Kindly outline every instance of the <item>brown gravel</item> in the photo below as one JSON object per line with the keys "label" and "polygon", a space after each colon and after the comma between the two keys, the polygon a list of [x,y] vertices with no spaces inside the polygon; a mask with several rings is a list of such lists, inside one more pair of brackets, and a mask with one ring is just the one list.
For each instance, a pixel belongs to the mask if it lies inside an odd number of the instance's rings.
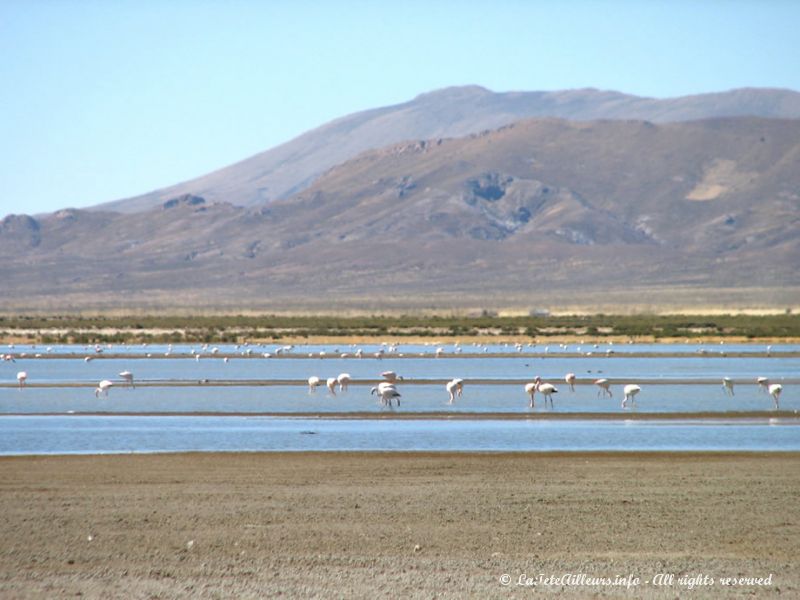
{"label": "brown gravel", "polygon": [[[0,458],[0,598],[406,598],[532,598],[540,596],[643,598],[800,597],[800,454],[456,454],[252,453]],[[521,576],[568,574],[613,578],[630,574],[642,581],[635,587],[576,585],[518,585]],[[771,585],[722,586],[721,577],[766,577],[772,574]],[[714,584],[689,590],[684,576],[714,577]],[[658,574],[674,574],[673,585],[656,586],[649,582]],[[511,585],[499,583],[505,573]]]}

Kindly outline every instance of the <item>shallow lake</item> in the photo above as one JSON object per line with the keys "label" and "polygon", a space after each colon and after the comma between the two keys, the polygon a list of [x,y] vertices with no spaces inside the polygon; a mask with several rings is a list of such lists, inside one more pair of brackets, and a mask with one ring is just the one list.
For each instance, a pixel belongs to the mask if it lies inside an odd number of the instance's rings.
{"label": "shallow lake", "polygon": [[0,421],[0,455],[38,454],[72,454],[219,451],[530,451],[796,451],[800,450],[800,421],[792,419],[665,421],[573,421],[423,420],[411,421],[389,420],[326,419],[217,416],[213,417],[63,416],[1,416]]}
{"label": "shallow lake", "polygon": [[724,375],[740,382],[755,383],[755,378],[763,376],[775,381],[800,377],[800,358],[775,356],[733,357],[688,356],[672,357],[633,357],[616,355],[612,357],[599,356],[585,357],[502,357],[382,358],[309,358],[299,359],[230,358],[227,362],[221,358],[204,357],[199,360],[188,358],[103,358],[86,362],[79,358],[17,358],[15,363],[0,361],[0,383],[16,383],[16,373],[23,370],[28,373],[28,383],[96,383],[102,379],[119,380],[119,372],[126,370],[133,372],[137,381],[200,381],[206,379],[216,381],[277,381],[288,380],[304,382],[313,374],[325,379],[346,372],[355,380],[378,381],[383,371],[391,370],[410,380],[448,380],[452,378],[530,381],[537,375],[556,384],[563,383],[565,373],[573,372],[580,381],[590,382],[598,378],[623,379],[632,381],[659,380],[680,382],[707,381],[720,382]]}
{"label": "shallow lake", "polygon": [[[451,404],[443,384],[403,384],[399,385],[401,405],[390,410],[380,405],[376,396],[370,394],[371,385],[351,385],[347,391],[331,395],[324,386],[309,394],[306,384],[257,386],[240,385],[228,386],[198,385],[191,386],[115,387],[110,390],[108,397],[95,398],[93,385],[82,387],[28,387],[21,390],[14,387],[0,388],[0,413],[90,413],[94,412],[143,413],[208,413],[338,413],[343,412],[408,413],[441,412],[464,413],[621,413],[622,385],[612,386],[613,398],[598,397],[598,388],[592,384],[578,385],[573,393],[566,384],[559,384],[559,392],[554,395],[553,408],[545,407],[542,396],[537,393],[534,409],[529,408],[529,398],[521,384],[465,384],[462,397]],[[737,386],[734,397],[725,396],[721,384],[642,384],[634,411],[653,413],[771,411],[774,403],[771,397],[752,384]],[[787,386],[779,401],[781,410],[800,410],[800,400],[792,387]]]}
{"label": "shallow lake", "polygon": [[[569,354],[570,348],[551,347],[546,354],[516,354],[505,345],[489,346],[484,354],[452,354],[434,359],[435,346],[409,346],[407,350],[424,352],[425,356],[400,356],[382,346],[364,346],[364,358],[353,357],[353,347],[321,346],[293,347],[291,357],[272,355],[277,347],[259,347],[273,356],[240,355],[253,347],[219,346],[219,353],[191,358],[192,346],[172,347],[172,352],[184,352],[188,357],[165,356],[168,346],[131,347],[128,356],[114,356],[75,346],[47,348],[15,347],[15,362],[0,361],[0,416],[0,454],[79,452],[139,452],[201,450],[456,450],[460,451],[633,450],[800,450],[796,420],[750,421],[741,418],[717,421],[701,418],[682,421],[625,420],[625,414],[716,413],[722,418],[742,411],[772,411],[774,400],[754,383],[758,376],[783,385],[780,408],[791,413],[800,410],[800,358],[791,354],[798,346],[774,345],[768,357],[764,346],[728,345],[726,351],[752,353],[746,356],[726,356],[690,345],[676,355],[676,346],[617,345],[614,353]],[[382,406],[369,391],[388,369],[400,374],[401,405],[390,409]],[[541,394],[531,409],[523,385],[538,375],[558,386],[553,408],[545,407]],[[345,371],[353,380],[349,390],[332,395],[324,385],[309,393],[308,376],[333,377]],[[365,413],[387,416],[414,413],[421,419],[331,419],[332,413]],[[624,383],[637,383],[642,387],[636,406],[623,411],[620,405]],[[443,383],[456,376],[465,379],[463,396],[450,405]],[[425,413],[486,414],[485,418],[467,421],[425,418]],[[613,398],[603,397],[592,381],[601,377],[612,380]],[[551,419],[493,420],[489,413],[539,416],[546,413]],[[94,388],[102,378],[115,381],[107,397],[95,397]],[[575,413],[601,413],[620,416],[609,421],[583,419]],[[124,385],[118,373],[130,369],[138,385],[134,390]],[[736,383],[734,397],[724,395],[721,377],[731,377]],[[281,413],[323,415],[312,420],[281,418]],[[567,372],[575,373],[579,381],[573,392],[563,380]],[[19,390],[15,374],[26,371],[28,386]],[[385,349],[381,359],[367,354]],[[640,354],[620,350],[636,348]]]}

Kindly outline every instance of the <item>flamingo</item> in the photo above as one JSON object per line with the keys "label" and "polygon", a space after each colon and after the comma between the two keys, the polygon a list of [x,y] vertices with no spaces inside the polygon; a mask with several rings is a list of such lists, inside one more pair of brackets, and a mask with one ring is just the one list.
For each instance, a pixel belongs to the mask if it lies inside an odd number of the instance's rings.
{"label": "flamingo", "polygon": [[395,383],[403,380],[403,376],[398,376],[396,372],[392,371],[385,371],[381,373],[381,375],[385,381],[391,383]]}
{"label": "flamingo", "polygon": [[26,386],[26,381],[28,376],[26,371],[22,371],[18,372],[16,377],[17,377],[19,387],[22,388]]}
{"label": "flamingo", "polygon": [[326,385],[330,393],[335,396],[336,395],[335,388],[338,382],[336,377],[331,377],[326,379]]}
{"label": "flamingo", "polygon": [[601,378],[594,381],[594,384],[600,388],[598,391],[598,398],[602,392],[604,398],[607,393],[609,397],[614,397],[610,389],[610,380],[603,378]]}
{"label": "flamingo", "polygon": [[321,381],[319,377],[317,376],[312,376],[308,378],[309,392],[309,393],[313,393],[320,384],[321,386]]}
{"label": "flamingo", "polygon": [[463,379],[456,378],[446,383],[446,389],[449,394],[449,403],[453,404],[456,396],[461,397],[463,389]]}
{"label": "flamingo", "polygon": [[759,390],[763,392],[768,392],[769,384],[769,379],[765,377],[758,377],[757,380],[757,385],[759,386]]}
{"label": "flamingo", "polygon": [[351,380],[351,377],[349,373],[342,373],[338,375],[337,380],[339,387],[340,391],[343,392],[347,390]]}
{"label": "flamingo", "polygon": [[726,395],[734,396],[734,384],[731,378],[725,376],[722,381],[723,390]]}
{"label": "flamingo", "polygon": [[126,370],[119,373],[119,376],[130,386],[135,389],[133,374],[132,372]]}
{"label": "flamingo", "polygon": [[773,397],[775,405],[775,410],[779,409],[779,398],[782,391],[782,384],[771,384],[768,389],[769,394]]}
{"label": "flamingo", "polygon": [[525,391],[530,397],[529,407],[533,408],[535,405],[535,393],[537,389],[537,382],[532,382],[525,385]]}
{"label": "flamingo", "polygon": [[547,383],[542,383],[539,377],[537,377],[537,389],[543,394],[546,406],[548,398],[550,400],[551,408],[553,407],[553,403],[552,394],[559,393],[557,389],[553,384]]}
{"label": "flamingo", "polygon": [[570,391],[574,392],[575,390],[574,386],[576,379],[576,377],[574,373],[567,373],[565,377],[565,382],[569,385],[570,389]]}
{"label": "flamingo", "polygon": [[113,386],[113,382],[109,380],[103,380],[99,382],[98,386],[95,390],[95,396],[98,397],[102,394],[104,397],[108,397],[108,390]]}
{"label": "flamingo", "polygon": [[378,386],[371,389],[371,394],[378,394],[380,397],[382,405],[391,407],[393,398],[397,398],[397,406],[400,407],[400,399],[401,395],[393,384],[386,382],[381,382]]}
{"label": "flamingo", "polygon": [[624,397],[622,403],[622,409],[626,408],[627,402],[630,398],[632,405],[635,405],[635,397],[641,390],[640,386],[633,384],[629,384],[624,387],[623,391]]}

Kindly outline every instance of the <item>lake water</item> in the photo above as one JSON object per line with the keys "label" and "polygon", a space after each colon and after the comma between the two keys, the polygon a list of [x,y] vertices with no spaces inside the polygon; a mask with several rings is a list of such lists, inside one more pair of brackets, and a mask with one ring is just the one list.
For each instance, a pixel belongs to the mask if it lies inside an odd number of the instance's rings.
{"label": "lake water", "polygon": [[564,450],[577,451],[800,451],[800,421],[793,419],[666,421],[525,421],[369,420],[215,416],[211,417],[64,416],[2,416],[0,420],[0,455],[222,451],[529,451],[534,452]]}
{"label": "lake water", "polygon": [[354,380],[377,381],[383,371],[392,370],[410,380],[448,380],[452,378],[528,381],[537,375],[558,384],[568,372],[574,372],[579,380],[590,382],[600,377],[633,381],[658,380],[680,382],[707,381],[719,382],[725,375],[737,381],[754,383],[757,377],[763,376],[776,380],[800,377],[800,358],[775,356],[733,357],[686,356],[654,357],[634,357],[617,355],[612,357],[599,356],[585,357],[511,357],[383,358],[312,358],[296,359],[232,358],[227,362],[220,358],[106,358],[86,362],[79,358],[17,358],[15,363],[0,361],[0,382],[16,383],[16,373],[24,369],[28,374],[28,383],[96,383],[101,379],[119,379],[118,373],[124,370],[134,372],[137,381],[199,381],[205,379],[220,381],[307,381],[309,376],[316,375],[324,379],[347,371]]}
{"label": "lake water", "polygon": [[[547,354],[516,354],[513,346],[491,345],[484,354],[452,354],[434,359],[435,346],[402,346],[394,353],[381,346],[363,345],[365,358],[353,357],[353,347],[313,346],[292,348],[292,358],[246,358],[240,354],[254,348],[219,346],[219,354],[205,353],[200,359],[165,356],[168,346],[115,347],[106,352],[127,352],[124,358],[104,353],[87,363],[85,347],[15,347],[4,352],[15,352],[16,362],[0,361],[0,454],[195,450],[520,450],[710,450],[733,449],[768,450],[798,449],[798,426],[793,420],[777,428],[765,420],[745,423],[741,418],[722,423],[701,419],[678,422],[625,421],[620,404],[624,383],[638,383],[642,388],[632,413],[717,413],[722,419],[743,411],[770,411],[774,400],[754,383],[758,376],[783,385],[780,409],[792,412],[800,411],[800,360],[797,345],[773,345],[768,357],[764,345],[726,345],[726,354],[749,353],[745,356],[723,356],[716,347],[697,353],[698,345],[623,345],[614,346],[615,353],[574,354],[576,350],[551,344]],[[497,421],[489,418],[467,421],[314,419],[315,434],[302,434],[310,423],[295,419],[259,418],[257,414],[316,413],[396,413],[472,413],[549,414],[554,420]],[[384,370],[394,370],[406,379],[398,384],[402,405],[388,410],[369,393]],[[558,386],[553,408],[545,408],[540,394],[535,408],[530,409],[523,385],[537,375]],[[332,395],[323,385],[310,395],[306,381],[309,376],[331,377],[347,371],[354,381],[349,390]],[[620,415],[618,421],[558,420],[558,414],[599,413]],[[454,377],[466,379],[463,396],[450,405],[443,383]],[[600,376],[612,380],[613,398],[600,397],[592,382]],[[94,389],[100,379],[116,381],[107,398],[95,398]],[[125,369],[135,373],[136,389],[125,388],[118,374]],[[734,397],[725,396],[720,381],[725,375],[736,382]],[[579,379],[575,391],[570,391],[563,377],[573,371]],[[16,373],[25,370],[29,386],[18,390]],[[172,352],[200,352],[201,346],[174,346]],[[424,357],[397,354],[401,350],[425,353]],[[380,360],[369,354],[382,348],[386,351]],[[108,416],[104,413],[137,413],[141,416]],[[544,352],[542,345],[524,351]],[[262,347],[272,354],[278,347]],[[224,415],[253,413],[251,417]],[[66,413],[91,413],[66,417]]]}
{"label": "lake water", "polygon": [[[111,389],[108,398],[94,396],[94,384],[86,387],[27,388],[20,390],[15,387],[0,388],[0,413],[90,413],[94,412],[141,413],[192,413],[196,412],[227,413],[338,413],[346,412],[405,413],[445,412],[460,413],[621,413],[622,390],[620,385],[612,386],[613,398],[600,398],[594,385],[578,385],[572,393],[566,384],[558,384],[559,392],[554,395],[553,408],[545,407],[541,395],[537,395],[535,408],[529,409],[529,398],[522,385],[490,385],[470,384],[467,380],[462,397],[448,405],[449,397],[442,384],[414,385],[399,383],[398,388],[402,395],[400,407],[391,410],[380,406],[376,396],[370,394],[371,385],[351,385],[348,391],[333,396],[322,386],[311,395],[306,384],[263,386],[161,386]],[[773,399],[752,384],[738,386],[733,397],[726,396],[719,384],[642,384],[642,390],[636,398],[636,411],[652,413],[731,412],[772,410]],[[781,396],[781,410],[800,410],[800,399],[788,385]]]}

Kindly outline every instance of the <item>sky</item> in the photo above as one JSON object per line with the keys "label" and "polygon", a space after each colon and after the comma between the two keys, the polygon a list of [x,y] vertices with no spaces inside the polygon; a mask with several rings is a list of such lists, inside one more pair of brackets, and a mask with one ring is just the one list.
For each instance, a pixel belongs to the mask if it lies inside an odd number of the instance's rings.
{"label": "sky", "polygon": [[713,1],[601,0],[528,1],[522,0],[289,1],[267,0],[0,0],[0,217],[12,213],[38,214],[68,207],[83,207],[136,195],[199,176],[278,145],[335,118],[361,110],[408,101],[420,93],[455,85],[477,84],[495,91],[535,91],[591,87],[659,98],[728,90],[739,87],[779,87],[800,91],[800,2],[792,0]]}

